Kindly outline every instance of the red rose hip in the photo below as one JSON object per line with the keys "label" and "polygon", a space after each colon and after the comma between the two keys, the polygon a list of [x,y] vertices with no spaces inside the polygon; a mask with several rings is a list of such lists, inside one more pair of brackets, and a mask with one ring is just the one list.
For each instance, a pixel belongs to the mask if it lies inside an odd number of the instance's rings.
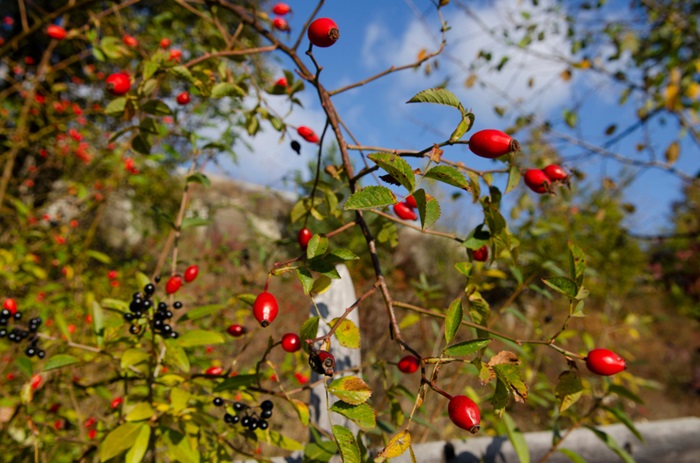
{"label": "red rose hip", "polygon": [[475,154],[481,157],[493,159],[515,151],[519,151],[520,147],[519,143],[509,135],[501,131],[493,129],[487,129],[476,132],[472,135],[469,141],[469,149]]}
{"label": "red rose hip", "polygon": [[179,105],[184,105],[188,104],[191,100],[190,94],[187,92],[181,92],[181,93],[177,95],[176,100]]}
{"label": "red rose hip", "polygon": [[313,234],[308,228],[304,227],[298,232],[297,239],[298,243],[300,246],[302,250],[306,250],[308,245],[308,243],[313,236]]}
{"label": "red rose hip", "polygon": [[318,47],[324,48],[332,46],[338,39],[340,35],[337,24],[331,18],[318,18],[312,22],[309,26],[307,33],[309,39],[312,44]]}
{"label": "red rose hip", "polygon": [[235,337],[239,337],[246,333],[246,328],[239,324],[231,324],[227,329],[227,333],[232,336]]}
{"label": "red rose hip", "polygon": [[196,265],[191,265],[185,270],[184,275],[184,279],[187,283],[191,282],[197,278],[199,271],[199,267]]}
{"label": "red rose hip", "polygon": [[165,289],[167,294],[173,294],[179,290],[181,288],[182,284],[182,278],[178,275],[174,275],[176,276],[173,276],[167,281]]}
{"label": "red rose hip", "polygon": [[406,197],[405,200],[406,205],[412,209],[417,209],[418,207],[417,203],[415,199],[412,195],[410,195]]}
{"label": "red rose hip", "polygon": [[49,25],[46,31],[48,36],[56,40],[63,40],[66,36],[67,35],[66,31],[63,27],[56,25]]}
{"label": "red rose hip", "polygon": [[271,293],[264,291],[257,296],[253,306],[253,312],[256,319],[263,328],[268,326],[278,316],[278,304],[276,298]]}
{"label": "red rose hip", "polygon": [[299,336],[295,333],[286,333],[282,338],[281,344],[283,349],[287,352],[292,353],[299,351],[301,348],[301,340]]}
{"label": "red rose hip", "polygon": [[285,3],[279,3],[275,4],[272,9],[273,13],[278,15],[283,16],[289,13],[291,10],[290,6]]}
{"label": "red rose hip", "polygon": [[609,376],[617,374],[626,369],[626,363],[624,359],[610,350],[599,348],[589,352],[585,360],[587,368],[593,373],[604,376]]}
{"label": "red rose hip", "polygon": [[480,248],[475,250],[473,250],[473,257],[475,261],[484,262],[488,259],[488,247],[489,246],[485,245]]}
{"label": "red rose hip", "polygon": [[547,193],[550,189],[550,180],[545,173],[545,172],[539,169],[530,169],[525,172],[524,177],[524,181],[527,186],[533,191],[539,194]]}
{"label": "red rose hip", "polygon": [[131,84],[129,75],[125,73],[113,73],[106,79],[107,89],[112,95],[119,96],[126,94],[129,90]]}
{"label": "red rose hip", "polygon": [[418,358],[412,355],[407,355],[400,359],[397,365],[398,369],[403,373],[408,374],[412,374],[418,370],[420,366],[420,362]]}
{"label": "red rose hip", "polygon": [[287,31],[289,30],[289,26],[286,20],[282,18],[278,17],[277,17],[273,19],[272,24],[275,29],[282,31]]}
{"label": "red rose hip", "polygon": [[16,301],[12,298],[8,298],[4,301],[3,305],[3,309],[5,309],[9,311],[11,315],[14,315],[17,311],[17,305]]}
{"label": "red rose hip", "polygon": [[552,164],[545,167],[543,171],[548,178],[552,181],[565,181],[568,177],[568,173],[562,168],[558,165]]}
{"label": "red rose hip", "polygon": [[480,428],[480,411],[476,403],[469,398],[468,397],[459,395],[451,398],[448,407],[448,413],[451,421],[457,426],[468,431],[473,434],[478,432]]}
{"label": "red rose hip", "polygon": [[399,202],[393,206],[394,212],[398,217],[404,220],[416,220],[417,216],[415,212],[404,202]]}
{"label": "red rose hip", "polygon": [[301,126],[297,128],[297,133],[306,141],[312,143],[318,143],[319,139],[315,132],[310,128],[306,126]]}

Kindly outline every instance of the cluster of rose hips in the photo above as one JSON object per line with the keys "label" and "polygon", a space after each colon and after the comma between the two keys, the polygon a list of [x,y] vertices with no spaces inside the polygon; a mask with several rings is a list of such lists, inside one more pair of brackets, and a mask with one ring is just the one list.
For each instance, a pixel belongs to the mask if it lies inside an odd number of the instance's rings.
{"label": "cluster of rose hips", "polygon": [[404,201],[396,203],[393,207],[394,212],[397,216],[403,220],[410,220],[415,221],[418,217],[415,211],[418,207],[417,203],[415,199],[412,195],[408,195]]}
{"label": "cluster of rose hips", "polygon": [[7,338],[9,342],[20,343],[25,340],[29,342],[29,346],[25,350],[25,354],[29,357],[36,356],[42,360],[45,356],[45,351],[38,347],[39,339],[36,333],[43,322],[41,317],[32,318],[29,322],[27,329],[17,326],[8,331],[8,325],[11,319],[16,323],[22,318],[22,313],[18,311],[16,301],[12,298],[8,298],[4,301],[2,310],[0,310],[0,338]]}
{"label": "cluster of rose hips", "polygon": [[278,3],[273,6],[272,11],[277,16],[272,20],[272,24],[275,29],[282,31],[288,31],[290,30],[288,22],[281,16],[284,16],[291,12],[291,7],[285,3]]}
{"label": "cluster of rose hips", "polygon": [[[129,332],[134,335],[141,333],[142,325],[133,323],[147,315],[149,311],[153,310],[152,316],[149,318],[150,326],[154,332],[164,337],[175,338],[179,338],[179,333],[173,330],[171,325],[167,321],[174,317],[169,305],[163,301],[154,306],[153,298],[156,288],[154,284],[149,283],[144,286],[143,291],[134,293],[129,308],[130,312],[126,312],[123,316],[125,321],[130,322]],[[179,275],[173,275],[166,283],[165,290],[168,295],[174,294],[182,287],[183,278]],[[198,266],[194,265],[187,268],[184,274],[184,282],[191,282],[197,277],[199,270]],[[182,301],[175,301],[172,305],[173,309],[180,310],[183,306]],[[154,282],[158,283],[161,279],[157,276]]]}
{"label": "cluster of rose hips", "polygon": [[551,164],[542,169],[528,169],[523,176],[525,184],[533,191],[539,194],[552,193],[552,185],[558,183],[567,183],[569,175],[563,168],[556,164]]}
{"label": "cluster of rose hips", "polygon": [[[256,429],[266,430],[269,426],[268,420],[272,417],[272,412],[275,405],[269,400],[265,400],[257,407],[251,407],[240,402],[235,402],[231,405],[235,413],[233,414],[226,411],[223,418],[226,423],[231,425],[240,423],[243,427],[253,431]],[[213,400],[213,404],[218,407],[224,406],[225,400],[216,396]],[[260,408],[259,415],[255,408]]]}

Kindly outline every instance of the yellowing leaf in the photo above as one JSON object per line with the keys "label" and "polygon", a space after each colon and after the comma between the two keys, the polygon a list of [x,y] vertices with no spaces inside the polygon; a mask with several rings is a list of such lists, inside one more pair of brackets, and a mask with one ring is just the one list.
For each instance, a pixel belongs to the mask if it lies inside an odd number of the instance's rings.
{"label": "yellowing leaf", "polygon": [[389,443],[378,455],[378,457],[391,459],[399,456],[405,452],[410,446],[411,442],[411,437],[409,431],[402,431],[391,439]]}
{"label": "yellowing leaf", "polygon": [[680,152],[680,146],[678,141],[673,141],[667,148],[665,152],[665,157],[666,161],[669,165],[675,163],[679,156]]}

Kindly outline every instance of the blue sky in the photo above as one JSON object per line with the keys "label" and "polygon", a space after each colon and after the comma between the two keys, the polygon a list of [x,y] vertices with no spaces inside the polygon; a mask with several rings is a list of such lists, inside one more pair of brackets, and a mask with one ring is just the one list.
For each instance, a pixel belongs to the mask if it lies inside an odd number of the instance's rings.
{"label": "blue sky", "polygon": [[[565,65],[506,50],[494,41],[476,24],[455,6],[450,5],[442,10],[451,28],[447,35],[447,47],[439,59],[439,68],[427,76],[422,71],[404,70],[333,98],[342,118],[362,144],[393,148],[420,149],[447,138],[458,121],[458,112],[450,107],[404,103],[418,91],[440,84],[449,76],[449,88],[477,115],[473,131],[488,128],[505,128],[512,120],[495,115],[492,106],[504,103],[502,92],[543,118],[552,118],[574,102],[582,102],[577,132],[593,144],[605,143],[604,128],[613,122],[624,128],[633,118],[632,109],[620,107],[616,101],[618,91],[605,81],[592,78],[590,73],[576,73],[568,83],[558,77]],[[333,18],[339,25],[342,38],[331,48],[313,50],[323,69],[321,81],[329,90],[366,78],[393,65],[401,65],[413,62],[421,49],[432,51],[440,44],[440,23],[430,2],[421,0],[362,1],[327,1],[319,15]],[[316,154],[310,145],[303,144],[303,156],[298,156],[291,151],[287,140],[280,142],[279,134],[269,128],[248,142],[253,146],[252,154],[242,147],[238,147],[239,165],[226,167],[228,174],[234,178],[279,188],[285,187],[281,179],[291,170],[300,169],[306,173],[306,165]],[[626,195],[638,210],[628,225],[639,233],[655,233],[669,224],[669,202],[681,198],[680,181],[662,170],[648,169],[640,174]],[[507,53],[511,59],[504,71],[487,75],[488,87],[464,87],[469,65],[481,48],[487,48],[497,57]],[[564,167],[584,170],[591,179],[619,175],[621,167],[618,163],[596,157],[581,158],[581,148],[567,147],[562,150]],[[305,108],[296,108],[287,121],[293,125],[307,125],[321,133],[325,119],[312,89],[308,88],[301,96]],[[467,2],[485,23],[494,24],[508,17],[515,2],[502,0],[491,2]],[[472,155],[464,145],[445,149],[445,157],[481,169],[493,168],[495,164]],[[695,147],[686,139],[681,144],[681,156],[676,167],[692,175],[700,171],[700,158]],[[287,43],[292,43],[316,2],[289,2],[294,11],[289,20],[293,30]],[[648,142],[654,144],[662,159],[674,127],[654,125]],[[445,215],[462,215],[474,211],[474,220],[461,225],[471,228],[482,219],[465,196],[458,208],[444,209]],[[558,38],[547,39],[536,45],[536,51],[570,57]],[[289,106],[283,97],[271,97],[272,106],[285,115]],[[634,149],[632,141],[616,144],[610,148],[629,155]],[[291,65],[283,59],[279,61],[280,70]],[[529,77],[534,77],[535,87],[528,88]],[[618,14],[615,3],[608,14]],[[309,43],[304,39],[301,49],[305,50]],[[548,16],[541,21],[556,21]],[[554,127],[564,132],[567,127]]]}

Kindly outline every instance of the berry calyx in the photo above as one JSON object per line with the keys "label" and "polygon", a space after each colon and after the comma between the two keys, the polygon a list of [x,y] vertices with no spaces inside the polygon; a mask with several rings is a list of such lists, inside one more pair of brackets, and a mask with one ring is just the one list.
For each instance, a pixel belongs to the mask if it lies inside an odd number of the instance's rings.
{"label": "berry calyx", "polygon": [[420,362],[418,358],[412,355],[407,355],[398,361],[397,368],[403,373],[408,374],[412,374],[418,370],[420,366]]}
{"label": "berry calyx", "polygon": [[523,176],[525,184],[533,191],[539,194],[547,193],[550,189],[550,180],[545,173],[545,172],[539,169],[528,169]]}
{"label": "berry calyx", "polygon": [[308,243],[313,236],[313,234],[308,228],[304,227],[298,232],[297,239],[298,243],[300,246],[302,250],[306,250],[308,245]]}
{"label": "berry calyx", "polygon": [[587,368],[592,372],[599,375],[606,376],[614,375],[626,369],[626,362],[622,357],[607,349],[598,348],[589,352],[585,360]]}
{"label": "berry calyx", "polygon": [[474,261],[485,262],[488,258],[488,247],[489,246],[485,245],[480,248],[475,250],[474,249],[472,253]]}
{"label": "berry calyx", "polygon": [[301,348],[301,340],[299,336],[295,333],[286,333],[282,338],[281,344],[283,349],[287,352],[292,353],[299,351]]}
{"label": "berry calyx", "polygon": [[176,98],[177,103],[180,105],[184,105],[188,104],[191,100],[190,94],[187,92],[183,92],[179,94],[178,94]]}
{"label": "berry calyx", "polygon": [[53,39],[58,40],[63,40],[66,36],[67,35],[66,31],[63,27],[56,25],[49,25],[46,31],[48,36]]}
{"label": "berry calyx", "polygon": [[326,376],[334,376],[335,361],[334,357],[330,352],[322,350],[318,351],[312,351],[308,361],[312,370],[318,374],[322,374]]}
{"label": "berry calyx", "polygon": [[318,143],[319,139],[315,132],[310,128],[305,126],[301,126],[297,128],[297,133],[306,141],[312,143]]}
{"label": "berry calyx", "polygon": [[399,202],[393,206],[394,213],[400,218],[404,220],[417,220],[417,214],[404,202]]}
{"label": "berry calyx", "polygon": [[196,265],[191,265],[185,270],[184,275],[184,279],[187,283],[191,282],[197,278],[199,271],[199,267]]}
{"label": "berry calyx", "polygon": [[331,18],[318,18],[312,22],[309,26],[307,33],[310,42],[314,45],[318,47],[324,48],[332,46],[339,38],[340,36],[339,30],[337,25]]}
{"label": "berry calyx", "polygon": [[246,333],[246,328],[239,324],[231,324],[227,329],[227,333],[232,336],[235,337],[239,337]]}
{"label": "berry calyx", "polygon": [[273,6],[272,11],[273,13],[278,15],[283,16],[291,12],[291,10],[290,6],[285,3],[278,3]]}
{"label": "berry calyx", "polygon": [[256,319],[263,328],[268,326],[277,317],[278,311],[278,304],[276,298],[271,293],[264,291],[257,296],[253,306],[253,312]]}
{"label": "berry calyx", "polygon": [[473,434],[478,432],[480,428],[480,411],[476,403],[466,396],[459,395],[451,398],[448,407],[448,413],[451,421],[457,426],[468,431]]}
{"label": "berry calyx", "polygon": [[287,31],[289,30],[289,26],[286,20],[282,18],[278,17],[277,17],[273,19],[272,24],[275,29],[282,31]]}
{"label": "berry calyx", "polygon": [[120,96],[125,94],[129,91],[131,84],[129,75],[125,73],[114,73],[109,76],[106,80],[107,89],[109,93],[116,96]]}
{"label": "berry calyx", "polygon": [[173,294],[179,290],[181,288],[182,284],[182,279],[183,278],[178,275],[173,275],[166,283],[165,289],[167,294]]}
{"label": "berry calyx", "polygon": [[515,151],[519,151],[520,147],[519,143],[509,135],[501,131],[493,129],[487,129],[476,132],[472,135],[469,141],[469,149],[475,154],[481,157],[493,159]]}
{"label": "berry calyx", "polygon": [[568,174],[560,165],[552,164],[545,167],[543,171],[548,178],[553,182],[558,181],[564,181],[568,179]]}

